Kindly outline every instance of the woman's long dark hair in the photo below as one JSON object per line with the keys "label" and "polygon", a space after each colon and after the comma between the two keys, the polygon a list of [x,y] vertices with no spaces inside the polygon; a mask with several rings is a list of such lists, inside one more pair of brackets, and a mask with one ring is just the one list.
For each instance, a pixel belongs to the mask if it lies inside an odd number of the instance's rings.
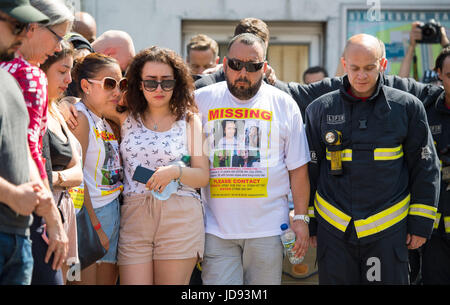
{"label": "woman's long dark hair", "polygon": [[176,116],[176,120],[179,120],[186,115],[188,121],[192,113],[197,113],[198,109],[195,103],[193,92],[195,89],[194,82],[187,66],[181,57],[173,51],[169,49],[153,46],[142,51],[135,56],[128,69],[126,76],[128,80],[128,88],[124,98],[129,110],[136,119],[138,115],[142,115],[148,107],[148,103],[141,89],[141,76],[144,65],[148,62],[157,62],[167,64],[172,68],[176,82],[169,105],[171,113]]}

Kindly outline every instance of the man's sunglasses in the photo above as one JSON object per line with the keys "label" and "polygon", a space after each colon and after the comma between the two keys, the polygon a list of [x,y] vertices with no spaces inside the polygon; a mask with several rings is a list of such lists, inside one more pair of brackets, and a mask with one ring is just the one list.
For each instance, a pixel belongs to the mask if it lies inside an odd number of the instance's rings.
{"label": "man's sunglasses", "polygon": [[12,34],[14,35],[18,35],[23,32],[28,25],[28,23],[23,23],[18,21],[14,21],[10,19],[6,18],[0,16],[0,20],[3,21],[7,22],[13,26]]}
{"label": "man's sunglasses", "polygon": [[254,72],[258,71],[263,67],[264,63],[265,62],[256,62],[258,63],[252,62],[244,62],[237,59],[228,59],[227,61],[228,67],[236,71],[241,71],[245,66],[246,71],[249,72]]}
{"label": "man's sunglasses", "polygon": [[118,85],[121,92],[122,90],[122,92],[126,90],[128,85],[128,82],[126,78],[122,78],[118,83],[115,78],[110,77],[106,77],[101,80],[88,79],[88,82],[93,83],[101,84],[103,89],[106,90],[114,90]]}
{"label": "man's sunglasses", "polygon": [[155,80],[142,80],[143,85],[145,90],[152,92],[156,90],[158,86],[159,85],[160,85],[163,91],[170,91],[174,89],[176,82],[176,80],[163,80],[160,82],[159,82]]}

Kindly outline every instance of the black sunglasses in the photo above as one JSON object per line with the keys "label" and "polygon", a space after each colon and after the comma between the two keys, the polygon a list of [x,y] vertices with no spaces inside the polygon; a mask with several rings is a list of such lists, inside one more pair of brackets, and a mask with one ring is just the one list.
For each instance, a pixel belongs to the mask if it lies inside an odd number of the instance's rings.
{"label": "black sunglasses", "polygon": [[249,72],[254,72],[258,71],[263,67],[264,63],[265,62],[260,62],[254,63],[256,62],[244,62],[237,59],[228,59],[227,57],[227,63],[230,68],[236,71],[241,71],[245,66],[246,71]]}
{"label": "black sunglasses", "polygon": [[145,90],[152,92],[156,90],[158,86],[159,85],[160,85],[163,91],[170,91],[174,89],[176,82],[176,80],[163,80],[160,82],[159,82],[155,80],[142,80],[143,85]]}
{"label": "black sunglasses", "polygon": [[10,19],[6,18],[0,16],[0,20],[3,21],[7,22],[13,26],[12,34],[14,35],[18,35],[23,32],[23,31],[26,27],[27,29],[28,23],[18,22],[20,21],[14,21]]}
{"label": "black sunglasses", "polygon": [[119,86],[119,90],[123,92],[127,89],[128,83],[127,78],[122,78],[118,83],[115,78],[110,77],[106,77],[101,80],[88,79],[88,82],[100,84],[104,90],[113,90],[118,86]]}

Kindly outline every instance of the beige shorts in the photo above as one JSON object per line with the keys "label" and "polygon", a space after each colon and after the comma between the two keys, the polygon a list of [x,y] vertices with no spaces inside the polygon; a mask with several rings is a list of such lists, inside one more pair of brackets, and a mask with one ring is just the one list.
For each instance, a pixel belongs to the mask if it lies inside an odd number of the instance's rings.
{"label": "beige shorts", "polygon": [[194,258],[203,259],[205,237],[202,202],[194,197],[173,195],[166,201],[157,200],[150,194],[148,195],[137,195],[132,197],[124,198],[124,202],[121,208],[121,217],[118,250],[118,264],[123,265],[149,263],[153,260],[185,259]]}

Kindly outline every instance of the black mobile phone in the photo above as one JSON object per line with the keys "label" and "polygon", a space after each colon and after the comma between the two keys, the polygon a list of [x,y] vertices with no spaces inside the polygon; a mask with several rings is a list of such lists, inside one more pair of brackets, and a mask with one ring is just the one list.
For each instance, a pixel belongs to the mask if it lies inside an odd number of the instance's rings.
{"label": "black mobile phone", "polygon": [[141,165],[137,166],[132,178],[132,179],[141,183],[146,184],[155,171],[149,169],[141,166],[139,166]]}

